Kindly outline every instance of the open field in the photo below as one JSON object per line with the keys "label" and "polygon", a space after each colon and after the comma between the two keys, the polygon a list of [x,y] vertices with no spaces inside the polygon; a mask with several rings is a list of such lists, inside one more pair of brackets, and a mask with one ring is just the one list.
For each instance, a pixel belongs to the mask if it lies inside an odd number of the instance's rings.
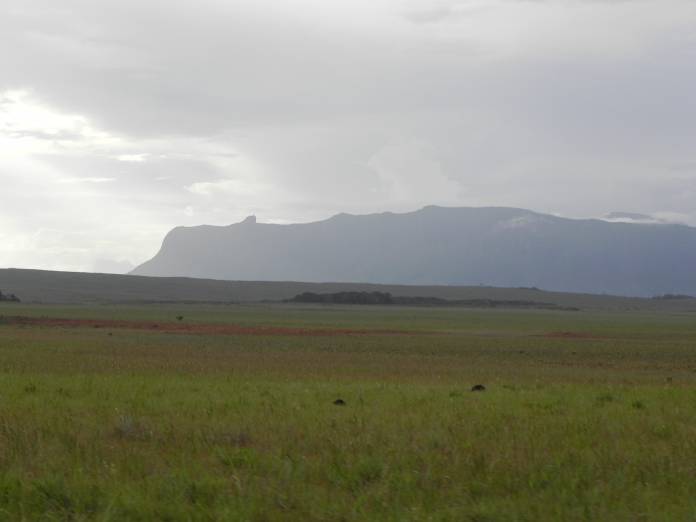
{"label": "open field", "polygon": [[[277,305],[135,305],[49,306],[0,304],[0,520],[240,520],[627,521],[696,520],[696,314],[658,312],[574,312]],[[468,391],[479,382],[488,388],[480,394]]]}

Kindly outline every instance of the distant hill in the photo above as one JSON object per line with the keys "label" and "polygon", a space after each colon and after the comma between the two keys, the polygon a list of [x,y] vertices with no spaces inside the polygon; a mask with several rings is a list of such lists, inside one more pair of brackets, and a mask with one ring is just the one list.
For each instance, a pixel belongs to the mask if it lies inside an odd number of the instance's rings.
{"label": "distant hill", "polygon": [[498,287],[535,287],[566,292],[601,293],[644,297],[666,294],[696,294],[696,228],[681,225],[630,223],[567,219],[514,208],[455,208],[427,207],[418,211],[404,214],[338,215],[321,222],[288,225],[260,224],[253,217],[231,226],[203,226],[173,229],[165,238],[161,250],[154,258],[135,269],[132,274],[152,276],[181,276],[230,280],[298,281],[317,282],[325,281],[420,285],[488,285]]}
{"label": "distant hill", "polygon": [[344,292],[375,292],[388,293],[395,297],[424,298],[421,304],[430,305],[433,300],[469,301],[468,306],[490,308],[492,300],[497,305],[507,301],[513,301],[511,308],[519,307],[519,302],[536,303],[538,308],[558,307],[591,310],[622,310],[696,312],[696,300],[681,296],[677,299],[666,297],[658,299],[631,298],[600,295],[547,292],[531,288],[499,288],[485,287],[378,285],[370,284],[237,281],[228,281],[182,278],[172,278],[12,269],[0,269],[0,286],[5,292],[19,295],[24,303],[71,304],[82,304],[186,302],[199,303],[248,303],[289,300],[302,293],[329,294]]}

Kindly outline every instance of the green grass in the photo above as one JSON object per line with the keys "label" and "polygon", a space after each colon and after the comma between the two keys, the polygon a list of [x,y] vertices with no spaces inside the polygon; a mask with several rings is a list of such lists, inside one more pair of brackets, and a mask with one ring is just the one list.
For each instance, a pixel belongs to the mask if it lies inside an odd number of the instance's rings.
{"label": "green grass", "polygon": [[[176,322],[175,315],[184,315],[184,322],[285,326],[403,330],[411,335],[293,336],[210,336],[124,329],[29,327],[0,322],[0,520],[194,520],[575,521],[696,520],[696,315],[561,312],[357,307],[224,306],[148,306],[42,307],[2,305],[0,314]],[[556,331],[586,334],[591,338],[553,338],[544,335]],[[488,386],[483,394],[468,391],[477,382]],[[332,405],[339,396],[347,405]]]}

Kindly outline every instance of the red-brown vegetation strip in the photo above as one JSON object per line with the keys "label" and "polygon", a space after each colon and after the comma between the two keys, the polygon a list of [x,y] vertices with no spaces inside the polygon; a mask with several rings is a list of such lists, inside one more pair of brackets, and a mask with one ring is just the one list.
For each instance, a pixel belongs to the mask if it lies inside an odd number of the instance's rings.
{"label": "red-brown vegetation strip", "polygon": [[382,330],[307,328],[264,326],[243,326],[231,324],[154,322],[117,320],[99,319],[70,319],[41,317],[39,318],[14,316],[1,318],[0,324],[7,324],[23,326],[32,326],[66,328],[94,328],[143,330],[159,332],[214,335],[248,335],[271,336],[333,336],[356,335],[414,335],[415,332],[396,330]]}

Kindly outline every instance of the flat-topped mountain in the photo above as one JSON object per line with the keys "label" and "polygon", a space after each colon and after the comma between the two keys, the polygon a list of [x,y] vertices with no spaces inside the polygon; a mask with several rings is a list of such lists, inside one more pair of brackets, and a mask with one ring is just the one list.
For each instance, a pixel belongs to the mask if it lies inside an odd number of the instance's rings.
{"label": "flat-topped mountain", "polygon": [[254,216],[231,226],[177,227],[166,236],[158,255],[131,272],[136,275],[175,276],[236,280],[330,282],[357,282],[430,285],[488,285],[506,287],[537,287],[549,290],[645,296],[668,294],[696,294],[696,228],[681,225],[626,223],[562,218],[514,208],[447,208],[430,206],[411,213],[358,215],[340,214],[326,220],[312,223],[284,225],[258,223]]}

